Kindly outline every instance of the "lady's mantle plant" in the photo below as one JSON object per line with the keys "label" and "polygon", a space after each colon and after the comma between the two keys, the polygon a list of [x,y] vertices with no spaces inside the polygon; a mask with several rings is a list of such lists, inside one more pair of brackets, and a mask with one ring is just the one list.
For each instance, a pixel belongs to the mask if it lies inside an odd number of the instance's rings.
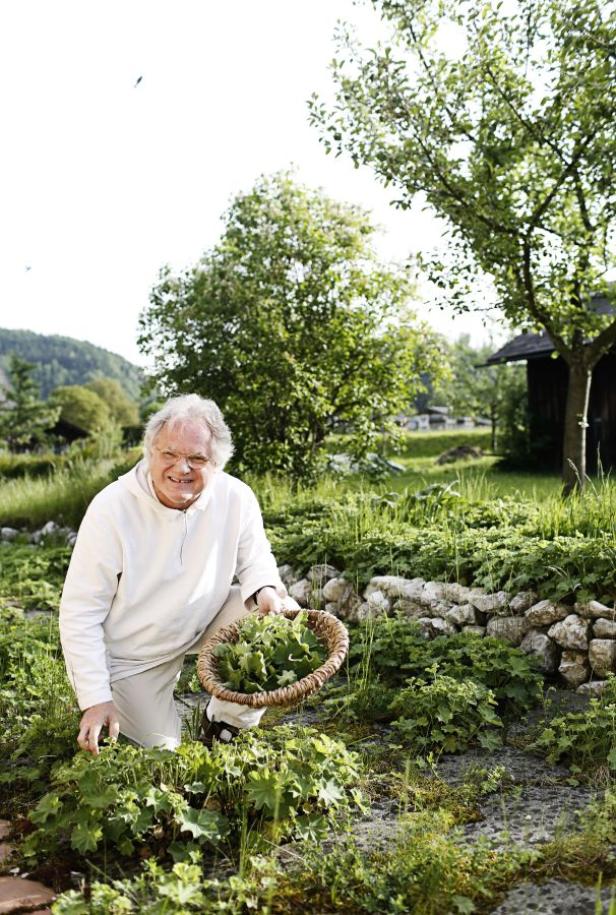
{"label": "lady's mantle plant", "polygon": [[52,779],[52,790],[42,798],[29,817],[37,829],[26,839],[24,854],[35,857],[69,845],[81,854],[91,854],[108,845],[127,857],[138,848],[148,847],[154,854],[177,851],[191,840],[202,846],[218,845],[226,839],[234,846],[247,826],[273,840],[292,835],[314,837],[322,833],[330,817],[362,803],[357,787],[360,775],[356,758],[343,744],[311,729],[283,726],[257,733],[247,731],[230,744],[216,743],[211,750],[196,742],[186,742],[175,752],[119,744],[106,747],[97,758],[80,752],[70,763],[58,767]]}
{"label": "lady's mantle plant", "polygon": [[307,624],[307,613],[301,612],[292,621],[283,616],[253,614],[242,621],[238,642],[223,642],[214,649],[220,678],[226,687],[244,693],[267,691],[293,684],[322,665],[326,658],[326,651]]}

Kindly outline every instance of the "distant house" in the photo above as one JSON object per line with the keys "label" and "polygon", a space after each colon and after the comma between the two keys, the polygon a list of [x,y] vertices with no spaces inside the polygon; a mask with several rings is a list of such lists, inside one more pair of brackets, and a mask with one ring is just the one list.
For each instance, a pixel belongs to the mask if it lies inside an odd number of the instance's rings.
{"label": "distant house", "polygon": [[[564,423],[569,369],[562,357],[552,357],[555,349],[549,335],[544,331],[536,334],[520,334],[487,359],[488,365],[526,360],[530,433],[537,465],[549,470],[561,470]],[[599,457],[604,470],[616,467],[616,347],[603,356],[594,369],[589,402],[587,440],[587,473],[597,472]],[[613,308],[604,296],[594,295],[590,307],[599,313],[612,313]]]}

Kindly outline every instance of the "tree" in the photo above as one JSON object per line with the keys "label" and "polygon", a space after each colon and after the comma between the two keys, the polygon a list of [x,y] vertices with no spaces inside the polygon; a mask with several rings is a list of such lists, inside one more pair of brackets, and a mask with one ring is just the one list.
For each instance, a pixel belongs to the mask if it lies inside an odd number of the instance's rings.
{"label": "tree", "polygon": [[448,345],[448,356],[451,372],[434,390],[434,399],[449,406],[454,413],[463,415],[482,416],[490,419],[492,435],[492,452],[500,450],[497,443],[497,432],[505,407],[510,403],[513,388],[519,398],[520,383],[525,384],[525,369],[519,365],[485,365],[486,359],[494,350],[494,346],[487,345],[476,348],[471,346],[469,334],[459,336],[458,340]]}
{"label": "tree", "polygon": [[412,290],[406,272],[379,265],[369,242],[374,231],[363,211],[296,184],[288,173],[261,178],[250,192],[236,196],[228,210],[222,239],[194,268],[178,276],[165,269],[141,318],[140,348],[155,359],[154,377],[164,393],[195,391],[218,401],[236,437],[236,466],[260,471],[284,471],[299,479],[313,474],[323,457],[325,436],[338,428],[349,432],[352,454],[362,454],[384,435],[395,435],[394,415],[407,405],[419,384],[419,371],[435,368],[435,338],[424,328],[415,327],[406,305]]}
{"label": "tree", "polygon": [[137,404],[128,396],[120,383],[115,379],[102,376],[97,376],[87,383],[85,387],[99,396],[104,401],[108,408],[111,420],[121,427],[132,426],[139,424],[139,412]]}
{"label": "tree", "polygon": [[[366,52],[346,40],[333,67],[338,99],[331,107],[312,97],[311,116],[328,148],[350,153],[356,164],[370,164],[384,182],[394,184],[401,193],[399,204],[407,208],[418,194],[449,224],[449,259],[432,259],[429,274],[460,310],[468,309],[478,269],[490,276],[507,319],[531,329],[545,328],[569,369],[564,440],[563,478],[568,491],[584,476],[588,400],[593,367],[616,341],[615,312],[601,313],[588,307],[592,292],[603,291],[613,304],[616,293],[605,281],[606,272],[614,266],[616,115],[616,12],[613,4],[589,0],[513,0],[505,6],[498,0],[453,0],[445,6],[440,0],[373,0],[373,5],[393,27],[392,45]],[[460,36],[460,54],[442,50],[445,21]]]}
{"label": "tree", "polygon": [[82,385],[71,385],[56,388],[51,394],[50,402],[60,408],[60,418],[89,433],[95,433],[101,431],[110,426],[110,412],[106,403],[95,393]]}
{"label": "tree", "polygon": [[11,386],[1,385],[5,399],[0,404],[0,435],[5,441],[11,451],[26,450],[34,445],[45,442],[49,430],[59,418],[59,409],[39,399],[39,387],[31,376],[36,366],[13,354],[10,359],[8,372]]}

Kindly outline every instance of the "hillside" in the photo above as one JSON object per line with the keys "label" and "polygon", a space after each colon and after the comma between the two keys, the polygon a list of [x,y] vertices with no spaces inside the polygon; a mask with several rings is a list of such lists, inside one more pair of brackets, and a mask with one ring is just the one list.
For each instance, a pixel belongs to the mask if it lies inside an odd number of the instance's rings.
{"label": "hillside", "polygon": [[122,357],[85,341],[57,335],[45,335],[23,330],[12,330],[0,328],[0,382],[6,382],[6,372],[11,354],[15,354],[37,366],[34,375],[40,386],[42,395],[45,399],[56,386],[63,385],[83,384],[97,374],[116,379],[133,399],[139,399],[142,370]]}

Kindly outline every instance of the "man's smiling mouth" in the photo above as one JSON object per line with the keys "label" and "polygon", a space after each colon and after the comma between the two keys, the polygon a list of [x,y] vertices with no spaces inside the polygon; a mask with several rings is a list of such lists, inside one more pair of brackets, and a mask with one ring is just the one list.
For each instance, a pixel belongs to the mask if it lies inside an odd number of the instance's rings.
{"label": "man's smiling mouth", "polygon": [[192,478],[176,478],[172,476],[169,476],[168,479],[175,483],[191,483],[193,482]]}

